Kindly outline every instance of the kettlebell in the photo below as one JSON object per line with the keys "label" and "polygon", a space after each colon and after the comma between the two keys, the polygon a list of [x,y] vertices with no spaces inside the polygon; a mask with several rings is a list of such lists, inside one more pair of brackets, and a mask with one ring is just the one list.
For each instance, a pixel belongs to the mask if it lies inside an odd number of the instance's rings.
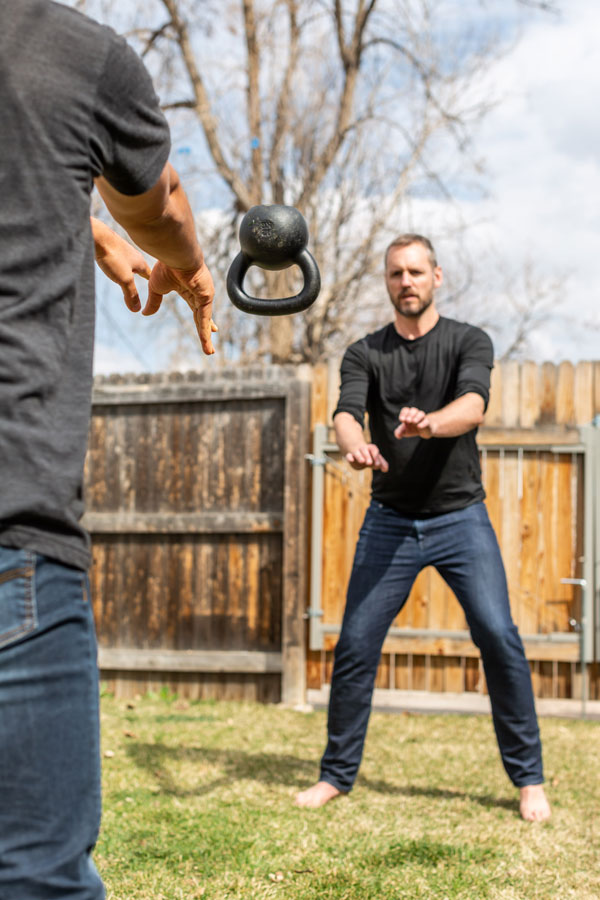
{"label": "kettlebell", "polygon": [[[308,229],[304,218],[296,208],[283,205],[253,206],[245,215],[240,225],[239,236],[241,251],[232,262],[227,275],[227,292],[234,305],[241,310],[248,313],[271,316],[296,313],[306,309],[315,301],[319,293],[321,284],[319,269],[313,257],[306,248],[308,241]],[[255,265],[267,270],[279,270],[287,268],[295,264],[299,266],[304,277],[304,284],[300,293],[292,297],[277,299],[263,299],[250,296],[243,290],[243,281],[250,266]]]}

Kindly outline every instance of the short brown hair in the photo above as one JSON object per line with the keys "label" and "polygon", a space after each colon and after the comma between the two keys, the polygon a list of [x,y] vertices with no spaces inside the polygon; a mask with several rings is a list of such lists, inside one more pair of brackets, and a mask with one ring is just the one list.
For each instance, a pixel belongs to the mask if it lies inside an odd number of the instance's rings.
{"label": "short brown hair", "polygon": [[387,260],[390,249],[397,247],[405,247],[414,244],[420,244],[426,249],[431,264],[434,269],[438,265],[434,248],[430,240],[426,237],[422,235],[414,233],[404,233],[395,238],[388,246],[385,252],[384,264],[387,268]]}

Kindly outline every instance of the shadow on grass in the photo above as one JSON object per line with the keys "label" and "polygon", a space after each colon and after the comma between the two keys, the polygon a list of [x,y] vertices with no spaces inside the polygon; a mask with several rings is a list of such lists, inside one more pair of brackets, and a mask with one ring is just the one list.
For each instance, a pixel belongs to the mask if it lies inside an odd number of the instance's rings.
{"label": "shadow on grass", "polygon": [[[242,780],[251,780],[268,784],[274,783],[293,786],[313,778],[316,774],[315,763],[292,756],[276,754],[221,750],[198,747],[174,747],[159,743],[147,744],[137,742],[129,744],[127,748],[128,755],[137,766],[148,771],[160,786],[163,792],[180,797],[206,795],[221,786]],[[215,765],[225,772],[222,776],[209,782],[189,788],[180,786],[169,770],[170,764],[184,763]]]}
{"label": "shadow on grass", "polygon": [[455,790],[414,786],[409,785],[403,786],[393,785],[381,780],[372,780],[365,777],[359,776],[356,783],[378,793],[388,793],[393,796],[418,797],[424,797],[434,799],[461,799],[476,803],[486,808],[502,808],[512,811],[519,811],[518,799],[499,798],[493,795],[468,792]]}
{"label": "shadow on grass", "polygon": [[471,846],[465,844],[453,845],[423,838],[417,840],[409,839],[398,841],[391,845],[382,853],[365,858],[365,862],[369,865],[380,865],[386,868],[403,866],[412,863],[423,866],[437,866],[446,862],[463,865],[478,864],[489,860],[498,857],[498,852],[487,847]]}
{"label": "shadow on grass", "polygon": [[[292,788],[303,789],[314,783],[318,776],[318,767],[315,760],[306,760],[296,756],[267,753],[254,753],[235,750],[231,751],[198,747],[174,747],[158,743],[151,744],[136,742],[128,745],[127,754],[139,768],[147,770],[159,786],[163,793],[179,797],[207,795],[220,787],[244,780],[250,780],[267,785],[280,784]],[[518,802],[486,795],[432,787],[428,788],[408,785],[402,786],[391,784],[383,780],[373,780],[359,775],[357,785],[375,793],[409,797],[427,797],[433,800],[446,799],[467,800],[487,808],[502,808],[518,812]],[[221,777],[190,788],[180,785],[170,770],[171,764],[184,763],[217,765],[224,773]]]}

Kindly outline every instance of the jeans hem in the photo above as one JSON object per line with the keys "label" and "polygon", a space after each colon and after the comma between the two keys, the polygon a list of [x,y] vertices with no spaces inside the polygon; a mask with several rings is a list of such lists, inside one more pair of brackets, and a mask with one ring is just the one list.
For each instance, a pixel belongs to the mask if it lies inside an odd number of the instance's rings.
{"label": "jeans hem", "polygon": [[321,774],[319,780],[327,783],[338,790],[343,794],[347,794],[351,792],[353,785],[349,786],[344,786],[341,782],[334,778]]}

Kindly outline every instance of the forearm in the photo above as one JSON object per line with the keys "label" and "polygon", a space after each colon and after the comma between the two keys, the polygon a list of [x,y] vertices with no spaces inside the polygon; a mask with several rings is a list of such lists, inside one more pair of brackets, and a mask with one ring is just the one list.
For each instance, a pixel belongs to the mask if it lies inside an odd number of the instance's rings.
{"label": "forearm", "polygon": [[152,190],[139,197],[125,198],[117,192],[102,178],[97,180],[96,185],[107,207],[117,222],[125,229],[136,245],[166,265],[181,270],[199,269],[203,262],[203,254],[197,239],[193,214],[176,170],[168,163],[159,182]]}
{"label": "forearm", "polygon": [[431,430],[431,437],[442,438],[457,437],[470,431],[482,424],[484,417],[484,400],[478,393],[468,393],[438,410],[427,414],[428,423]]}
{"label": "forearm", "polygon": [[346,412],[339,412],[334,418],[334,427],[336,435],[336,441],[343,455],[354,452],[357,448],[365,443],[365,438],[363,429],[354,416]]}
{"label": "forearm", "polygon": [[95,258],[98,260],[102,259],[106,254],[113,238],[114,233],[109,227],[99,220],[90,216],[90,221],[94,245]]}

